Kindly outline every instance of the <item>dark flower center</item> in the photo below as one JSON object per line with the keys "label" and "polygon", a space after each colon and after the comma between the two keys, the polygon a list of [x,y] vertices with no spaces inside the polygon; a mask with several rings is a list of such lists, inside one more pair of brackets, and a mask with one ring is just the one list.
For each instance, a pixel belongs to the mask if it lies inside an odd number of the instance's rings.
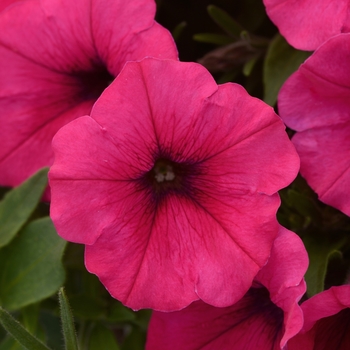
{"label": "dark flower center", "polygon": [[89,100],[91,99],[96,100],[101,94],[110,84],[114,79],[114,78],[103,66],[93,71],[76,73],[78,80],[82,87],[81,92],[82,98],[85,100]]}
{"label": "dark flower center", "polygon": [[188,193],[190,185],[189,180],[192,175],[193,166],[187,164],[177,163],[165,158],[160,158],[155,161],[153,168],[145,175],[146,182],[150,185],[152,189],[154,194],[158,197],[162,197],[168,193]]}

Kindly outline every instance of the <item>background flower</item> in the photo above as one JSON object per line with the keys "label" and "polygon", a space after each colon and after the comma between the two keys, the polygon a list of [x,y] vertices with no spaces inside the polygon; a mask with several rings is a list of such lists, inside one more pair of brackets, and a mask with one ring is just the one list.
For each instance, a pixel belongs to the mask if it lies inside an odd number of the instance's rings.
{"label": "background flower", "polygon": [[153,308],[159,310],[179,310],[198,298],[217,306],[231,305],[245,294],[258,270],[266,263],[278,228],[275,214],[280,202],[276,190],[285,186],[297,175],[299,162],[298,157],[284,130],[284,125],[272,109],[261,101],[248,95],[241,86],[234,84],[217,85],[208,72],[198,64],[164,60],[146,59],[139,63],[128,63],[118,77],[104,92],[94,106],[90,117],[84,117],[74,121],[59,131],[53,142],[56,158],[49,175],[52,192],[51,216],[60,235],[70,241],[86,244],[85,262],[89,271],[95,273],[113,296],[132,308]]}
{"label": "background flower", "polygon": [[350,132],[350,67],[349,63],[350,57],[350,34],[341,34],[329,40],[316,51],[286,82],[279,93],[278,102],[279,114],[288,126],[298,132],[292,140],[301,158],[301,173],[308,183],[316,192],[322,201],[350,215],[350,170],[349,166],[350,154],[350,141],[348,136]]}
{"label": "background flower", "polygon": [[343,285],[331,288],[318,294],[304,302],[301,306],[304,314],[304,324],[303,331],[288,343],[288,349],[293,350],[326,350],[330,349],[345,350],[349,349],[350,345],[350,285]]}
{"label": "background flower", "polygon": [[289,43],[296,48],[301,50],[312,51],[331,37],[338,34],[350,31],[350,23],[349,0],[339,0],[335,1],[331,0],[263,0],[268,15]]}
{"label": "background flower", "polygon": [[139,60],[146,56],[177,58],[176,49],[170,34],[153,20],[155,12],[155,4],[153,0],[134,0],[126,2],[119,0],[81,0],[75,1],[65,0],[22,1],[3,12],[0,18],[0,94],[1,121],[0,136],[1,141],[0,156],[0,185],[16,186],[40,168],[52,164],[53,154],[51,147],[52,138],[59,128],[77,117],[90,113],[92,106],[101,93],[121,70],[127,60]]}
{"label": "background flower", "polygon": [[299,237],[281,226],[279,235],[276,239],[267,265],[263,267],[255,280],[255,286],[251,288],[242,299],[232,306],[224,308],[216,308],[198,300],[183,310],[169,313],[153,312],[149,327],[146,349],[152,350],[193,349],[213,350],[220,349],[224,350],[233,348],[238,350],[247,349],[283,349],[289,339],[296,335],[301,329],[303,325],[303,315],[298,302],[305,292],[306,287],[303,277],[306,271],[308,263],[307,253]]}
{"label": "background flower", "polygon": [[7,7],[8,6],[17,1],[19,0],[1,0],[0,3],[0,11],[1,11]]}

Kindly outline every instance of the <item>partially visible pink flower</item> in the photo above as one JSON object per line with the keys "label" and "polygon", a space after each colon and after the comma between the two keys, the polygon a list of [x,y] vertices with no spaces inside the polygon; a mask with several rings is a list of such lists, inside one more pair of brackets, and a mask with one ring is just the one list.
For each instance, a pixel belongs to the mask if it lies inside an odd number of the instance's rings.
{"label": "partially visible pink flower", "polygon": [[288,350],[346,350],[350,349],[350,285],[339,286],[333,287],[314,296],[301,305],[304,315],[304,326],[302,332],[299,334],[288,343]]}
{"label": "partially visible pink flower", "polygon": [[281,33],[292,46],[301,50],[312,51],[334,35],[350,31],[350,0],[263,0],[268,15],[272,21],[278,28]]}
{"label": "partially visible pink flower", "polygon": [[276,211],[280,203],[277,191],[291,182],[298,171],[299,159],[285,132],[283,123],[270,106],[248,95],[241,86],[234,84],[217,85],[209,73],[201,65],[168,60],[146,59],[138,63],[128,63],[118,77],[104,92],[93,108],[90,117],[83,117],[67,125],[58,132],[53,142],[56,158],[49,175],[52,192],[51,216],[60,235],[70,241],[86,244],[85,262],[88,270],[97,275],[112,295],[133,309],[150,308],[161,310],[179,310],[199,298],[217,306],[231,305],[246,293],[258,271],[266,262],[278,230]]}
{"label": "partially visible pink flower", "polygon": [[0,0],[0,11],[4,10],[5,8],[14,3],[18,1],[21,1],[19,0]]}
{"label": "partially visible pink flower", "polygon": [[154,21],[155,9],[155,0],[30,0],[18,1],[0,14],[0,141],[0,185],[16,186],[42,167],[51,165],[54,157],[51,147],[52,138],[61,127],[76,118],[89,113],[94,103],[101,93],[118,74],[128,60],[139,60],[147,56],[177,59],[176,48],[169,32]]}
{"label": "partially visible pink flower", "polygon": [[320,200],[350,215],[350,79],[350,34],[341,34],[324,43],[286,82],[278,95],[278,107],[280,116],[289,127],[297,131],[292,140],[301,158],[301,174],[319,196]]}
{"label": "partially visible pink flower", "polygon": [[[146,349],[153,350],[191,350],[195,349],[208,350],[241,350],[248,349],[271,350],[284,349],[287,341],[298,333],[303,325],[303,314],[298,302],[307,289],[303,277],[306,271],[308,263],[307,254],[302,242],[297,235],[281,227],[279,235],[275,241],[268,263],[259,273],[254,283],[261,284],[261,288],[252,287],[240,301],[230,307],[218,308],[208,305],[201,301],[196,301],[184,310],[169,313],[153,312],[149,327]],[[231,286],[231,292],[234,293],[235,286]]]}

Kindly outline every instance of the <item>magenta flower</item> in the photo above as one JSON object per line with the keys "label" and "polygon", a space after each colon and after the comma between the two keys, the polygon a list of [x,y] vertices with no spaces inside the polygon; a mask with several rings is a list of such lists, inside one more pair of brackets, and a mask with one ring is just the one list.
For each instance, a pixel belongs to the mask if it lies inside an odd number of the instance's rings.
{"label": "magenta flower", "polygon": [[173,40],[167,30],[154,22],[155,4],[154,0],[76,0],[35,0],[19,2],[12,5],[0,15],[0,98],[1,120],[0,137],[1,141],[0,154],[0,185],[16,186],[40,168],[53,164],[53,153],[51,147],[52,138],[60,127],[76,118],[90,113],[92,106],[103,90],[119,73],[127,60],[139,60],[146,56],[177,59],[177,53]]}
{"label": "magenta flower", "polygon": [[292,46],[300,50],[313,51],[332,36],[350,31],[350,12],[349,8],[350,4],[349,0],[263,0],[268,15],[272,21],[278,28],[280,32]]}
{"label": "magenta flower", "polygon": [[228,306],[239,300],[248,290],[257,272],[267,261],[278,227],[275,215],[280,202],[277,190],[289,184],[296,175],[299,163],[298,157],[285,132],[283,123],[270,107],[261,101],[248,95],[241,86],[234,84],[217,85],[209,73],[199,64],[166,60],[146,59],[139,63],[128,63],[118,77],[104,92],[92,109],[91,116],[79,118],[60,130],[53,141],[56,158],[49,175],[52,192],[51,216],[60,235],[70,241],[86,244],[85,264],[88,270],[97,275],[112,295],[133,309],[150,308],[161,310],[179,310],[199,298],[217,306]]}
{"label": "magenta flower", "polygon": [[[302,242],[296,234],[281,227],[279,235],[275,241],[268,264],[261,269],[255,281],[255,286],[249,289],[245,296],[234,305],[224,308],[216,308],[201,301],[196,301],[183,310],[169,313],[153,312],[148,331],[146,350],[191,350],[195,349],[208,350],[225,350],[232,349],[239,350],[248,349],[271,350],[284,349],[287,341],[298,333],[303,325],[303,314],[298,302],[307,289],[303,277],[306,271],[308,263],[307,254]],[[235,286],[231,286],[231,292],[234,292]]]}
{"label": "magenta flower", "polygon": [[339,286],[333,287],[314,296],[301,305],[304,315],[304,326],[302,332],[299,334],[288,343],[288,350],[328,350],[332,349],[337,350],[346,350],[350,349],[350,285]]}
{"label": "magenta flower", "polygon": [[288,126],[298,132],[292,140],[296,147],[301,159],[301,174],[319,196],[320,200],[350,215],[350,169],[349,165],[350,155],[350,55],[350,34],[342,34],[329,40],[316,51],[287,81],[281,90],[278,99],[279,114]]}
{"label": "magenta flower", "polygon": [[17,1],[20,1],[18,0],[0,0],[0,11],[1,11],[10,5]]}

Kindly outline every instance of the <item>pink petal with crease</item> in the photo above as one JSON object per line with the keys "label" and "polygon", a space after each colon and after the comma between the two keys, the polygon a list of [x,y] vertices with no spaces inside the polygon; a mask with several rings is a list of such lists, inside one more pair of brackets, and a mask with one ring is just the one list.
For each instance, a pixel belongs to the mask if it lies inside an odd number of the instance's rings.
{"label": "pink petal with crease", "polygon": [[[298,302],[307,289],[303,279],[308,263],[307,253],[299,237],[280,226],[279,235],[274,244],[269,261],[266,266],[262,268],[255,280],[265,287],[255,288],[250,288],[243,298],[233,305],[225,308],[216,308],[201,301],[196,301],[183,310],[167,313],[153,312],[148,331],[146,350],[171,350],[180,349],[187,350],[198,349],[205,350],[228,349],[243,350],[247,349],[278,350],[284,349],[287,341],[298,333],[303,325],[303,314]],[[236,286],[231,286],[232,294]]]}
{"label": "pink petal with crease", "polygon": [[53,152],[51,148],[52,137],[62,126],[78,117],[89,114],[94,103],[101,93],[118,74],[128,60],[139,60],[147,56],[151,56],[177,59],[176,47],[169,32],[154,21],[155,5],[154,0],[134,0],[126,2],[119,0],[76,0],[25,0],[9,6],[0,16],[0,107],[2,111],[0,119],[1,124],[0,135],[2,142],[0,153],[0,185],[16,186],[43,166],[51,166],[53,159]]}

